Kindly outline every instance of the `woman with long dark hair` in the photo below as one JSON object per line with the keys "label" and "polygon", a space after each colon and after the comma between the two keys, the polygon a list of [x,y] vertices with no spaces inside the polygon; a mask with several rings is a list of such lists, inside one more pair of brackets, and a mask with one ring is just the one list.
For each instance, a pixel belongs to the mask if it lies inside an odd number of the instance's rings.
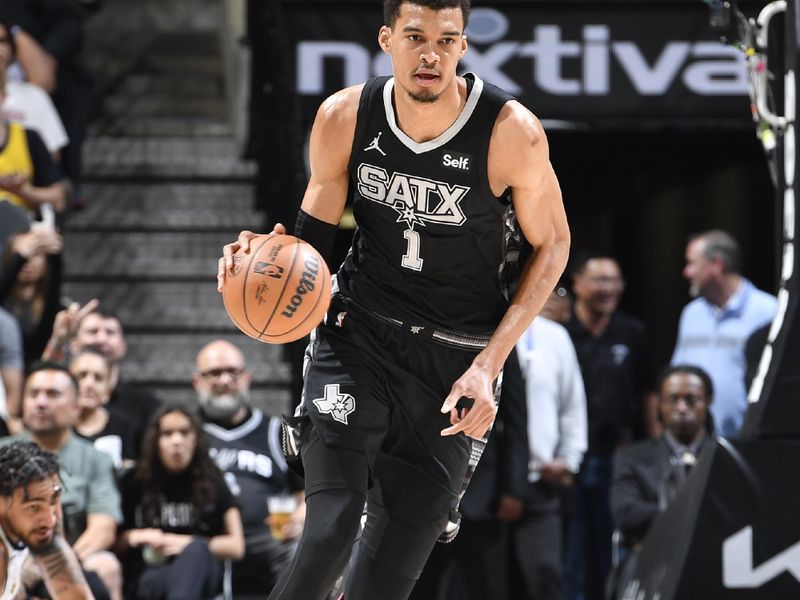
{"label": "woman with long dark hair", "polygon": [[123,555],[126,585],[126,597],[153,600],[180,598],[211,598],[221,590],[223,571],[221,559],[240,559],[244,553],[244,540],[239,512],[221,474],[209,456],[208,444],[200,421],[193,409],[183,403],[171,403],[164,406],[155,414],[145,435],[140,460],[136,469],[128,473],[121,482],[124,522],[118,540],[118,549]]}

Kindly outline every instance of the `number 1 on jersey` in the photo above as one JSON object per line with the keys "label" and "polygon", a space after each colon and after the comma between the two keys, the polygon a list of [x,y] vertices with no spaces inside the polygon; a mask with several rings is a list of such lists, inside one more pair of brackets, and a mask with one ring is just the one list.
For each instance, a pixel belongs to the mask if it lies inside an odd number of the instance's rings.
{"label": "number 1 on jersey", "polygon": [[403,267],[417,271],[421,271],[424,260],[420,258],[420,237],[418,233],[412,229],[406,229],[404,232],[404,237],[408,242],[406,255],[405,253],[402,258],[401,264]]}

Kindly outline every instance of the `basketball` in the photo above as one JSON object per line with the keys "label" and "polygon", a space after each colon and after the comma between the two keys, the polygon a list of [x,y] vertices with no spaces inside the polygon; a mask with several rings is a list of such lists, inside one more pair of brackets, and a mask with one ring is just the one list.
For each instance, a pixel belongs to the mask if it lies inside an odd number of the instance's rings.
{"label": "basketball", "polygon": [[329,306],[331,297],[331,276],[324,259],[311,245],[293,236],[280,234],[268,234],[251,239],[249,253],[240,250],[233,255],[234,267],[227,271],[222,292],[225,309],[234,323],[243,333],[262,342],[276,344],[291,342],[306,336],[321,322]]}

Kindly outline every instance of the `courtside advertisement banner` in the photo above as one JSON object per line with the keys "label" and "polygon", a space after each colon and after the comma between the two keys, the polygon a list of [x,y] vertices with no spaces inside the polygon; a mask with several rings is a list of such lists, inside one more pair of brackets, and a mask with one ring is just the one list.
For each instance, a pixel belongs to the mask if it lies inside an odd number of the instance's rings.
{"label": "courtside advertisement banner", "polygon": [[[461,66],[513,94],[541,118],[603,124],[645,124],[728,121],[750,128],[750,113],[743,53],[720,43],[709,25],[709,11],[704,2],[687,3],[534,3],[479,5],[473,8],[468,31],[470,48]],[[282,48],[295,76],[290,84],[311,118],[321,99],[344,86],[357,84],[372,76],[390,73],[389,57],[378,50],[376,37],[382,21],[378,3],[286,2],[281,11],[287,38]]]}

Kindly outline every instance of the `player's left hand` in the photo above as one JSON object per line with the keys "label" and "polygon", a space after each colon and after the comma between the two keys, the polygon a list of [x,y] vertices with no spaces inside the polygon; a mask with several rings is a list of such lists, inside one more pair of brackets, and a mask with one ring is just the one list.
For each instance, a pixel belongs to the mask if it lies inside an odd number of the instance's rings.
{"label": "player's left hand", "polygon": [[[450,413],[450,421],[452,426],[441,431],[442,436],[452,435],[461,432],[474,439],[482,440],[496,417],[497,408],[494,398],[493,385],[494,379],[486,369],[473,363],[467,370],[453,385],[441,408],[442,413]],[[470,408],[457,409],[456,405],[462,397],[470,399],[474,402]]]}

